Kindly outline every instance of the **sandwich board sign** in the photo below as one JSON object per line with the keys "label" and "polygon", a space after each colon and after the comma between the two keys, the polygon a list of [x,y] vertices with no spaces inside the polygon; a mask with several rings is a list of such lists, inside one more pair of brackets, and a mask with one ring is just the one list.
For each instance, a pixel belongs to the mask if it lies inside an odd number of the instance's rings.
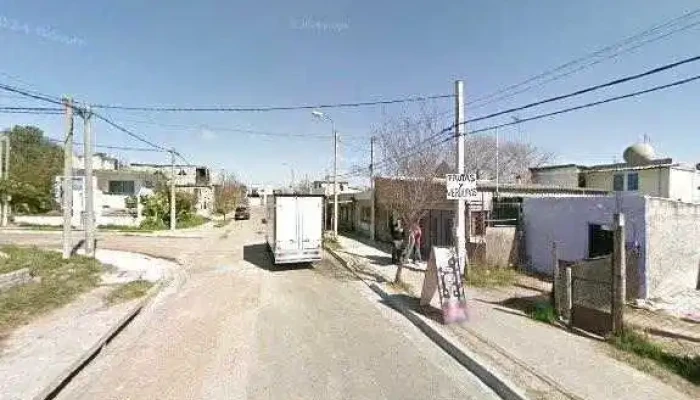
{"label": "sandwich board sign", "polygon": [[469,200],[477,198],[476,178],[476,174],[472,173],[467,174],[446,174],[446,178],[447,200]]}
{"label": "sandwich board sign", "polygon": [[467,320],[466,298],[462,281],[462,275],[459,263],[459,259],[455,253],[454,248],[448,247],[441,247],[433,246],[425,275],[421,296],[420,305],[425,306],[431,304],[437,290],[439,301],[439,307],[442,312],[444,324],[448,324]]}

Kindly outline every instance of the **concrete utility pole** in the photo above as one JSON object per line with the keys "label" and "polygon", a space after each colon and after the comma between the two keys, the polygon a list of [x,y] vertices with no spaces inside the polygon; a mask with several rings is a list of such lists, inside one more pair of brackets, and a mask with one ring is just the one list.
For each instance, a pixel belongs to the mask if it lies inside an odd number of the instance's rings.
{"label": "concrete utility pole", "polygon": [[[0,180],[9,180],[10,149],[10,138],[8,134],[0,137]],[[0,201],[0,226],[6,227],[8,223],[10,194],[6,194]],[[4,167],[4,173],[2,172]]]}
{"label": "concrete utility pole", "polygon": [[170,152],[171,156],[171,173],[170,196],[170,230],[173,231],[176,229],[176,206],[175,185],[175,181],[176,177],[175,172],[175,150],[171,148]]}
{"label": "concrete utility pole", "polygon": [[64,145],[64,170],[62,186],[63,227],[63,259],[67,259],[70,257],[72,248],[71,232],[72,228],[71,224],[73,201],[72,161],[73,151],[73,106],[72,99],[68,98],[63,100],[65,106],[66,116],[66,137]]}
{"label": "concrete utility pole", "polygon": [[337,169],[337,163],[338,141],[338,137],[334,125],[332,126],[334,137],[334,180],[333,195],[334,199],[333,232],[334,238],[337,238],[338,234],[338,192]]}
{"label": "concrete utility pole", "polygon": [[313,116],[320,119],[325,119],[331,122],[334,140],[334,152],[333,183],[333,195],[334,199],[333,204],[334,209],[333,224],[333,237],[337,239],[338,233],[338,197],[337,166],[338,141],[338,137],[334,122],[328,115],[318,110],[311,111]]}
{"label": "concrete utility pole", "polygon": [[84,125],[84,154],[85,186],[84,190],[85,196],[85,252],[88,257],[94,257],[95,249],[95,220],[94,199],[93,176],[93,144],[91,120],[92,114],[89,105],[83,113]]}
{"label": "concrete utility pole", "polygon": [[370,172],[371,194],[371,198],[370,237],[371,240],[375,240],[375,204],[376,198],[375,194],[374,171],[374,144],[376,139],[373,135],[370,140]]}
{"label": "concrete utility pole", "polygon": [[614,251],[613,255],[612,290],[612,300],[611,305],[613,334],[617,335],[623,332],[624,326],[623,310],[626,298],[626,259],[625,236],[625,221],[624,214],[617,212],[614,216]]}
{"label": "concrete utility pole", "polygon": [[[455,82],[455,93],[456,97],[455,110],[455,130],[457,151],[456,152],[456,158],[457,174],[465,174],[465,146],[464,101],[464,86],[463,81],[459,80]],[[466,256],[465,221],[465,200],[456,200],[455,208],[454,229],[455,244],[461,272],[464,276],[466,270],[465,266]]]}

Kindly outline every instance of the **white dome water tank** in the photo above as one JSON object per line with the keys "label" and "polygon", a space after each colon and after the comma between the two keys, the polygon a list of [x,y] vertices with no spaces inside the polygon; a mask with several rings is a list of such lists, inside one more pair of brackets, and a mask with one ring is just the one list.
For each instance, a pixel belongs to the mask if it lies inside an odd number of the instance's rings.
{"label": "white dome water tank", "polygon": [[655,156],[655,150],[650,144],[646,143],[638,143],[628,147],[623,153],[623,157],[627,164],[634,166],[646,165],[650,163],[654,160]]}

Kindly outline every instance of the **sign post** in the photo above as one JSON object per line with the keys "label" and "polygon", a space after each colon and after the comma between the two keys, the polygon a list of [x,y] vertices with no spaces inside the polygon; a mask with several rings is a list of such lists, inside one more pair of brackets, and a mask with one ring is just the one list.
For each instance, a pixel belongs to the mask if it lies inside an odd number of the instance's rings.
{"label": "sign post", "polygon": [[[443,323],[448,324],[467,320],[466,298],[463,285],[464,269],[468,262],[466,255],[461,258],[458,247],[432,247],[422,290],[420,304],[426,306],[431,304],[435,296],[436,291],[439,295],[439,307],[442,311]],[[476,174],[446,174],[446,193],[447,199],[467,202],[477,198],[476,180]]]}
{"label": "sign post", "polygon": [[436,291],[439,296],[439,306],[442,312],[443,319],[443,323],[447,324],[463,321],[467,319],[466,301],[462,280],[461,267],[459,264],[459,258],[452,247],[433,247],[431,251],[430,257],[426,271],[420,303],[423,307],[431,304],[435,295]]}

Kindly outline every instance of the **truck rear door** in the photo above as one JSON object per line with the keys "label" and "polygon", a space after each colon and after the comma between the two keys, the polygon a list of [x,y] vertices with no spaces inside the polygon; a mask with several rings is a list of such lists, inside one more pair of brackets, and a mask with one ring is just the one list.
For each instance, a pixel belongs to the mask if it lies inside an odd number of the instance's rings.
{"label": "truck rear door", "polygon": [[317,197],[297,197],[299,213],[300,237],[302,241],[301,246],[302,249],[318,249],[321,247],[322,233],[322,201]]}
{"label": "truck rear door", "polygon": [[276,248],[282,251],[297,250],[299,246],[297,217],[298,211],[296,198],[292,197],[278,197],[276,200],[276,216],[275,220],[276,238]]}

